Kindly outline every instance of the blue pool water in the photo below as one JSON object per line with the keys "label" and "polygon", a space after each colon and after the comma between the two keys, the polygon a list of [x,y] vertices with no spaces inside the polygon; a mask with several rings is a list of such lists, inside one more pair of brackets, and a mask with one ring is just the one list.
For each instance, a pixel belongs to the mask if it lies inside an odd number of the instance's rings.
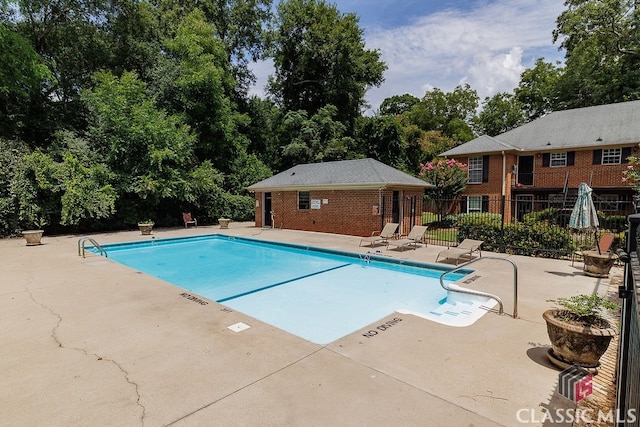
{"label": "blue pool water", "polygon": [[[389,258],[372,256],[368,261],[361,255],[313,249],[292,245],[266,243],[248,239],[212,235],[206,236],[108,245],[104,245],[110,259],[166,281],[189,291],[217,302],[319,344],[325,344],[366,326],[394,312],[418,314],[439,322],[451,314],[450,304],[461,306],[468,314],[482,302],[467,298],[453,302],[439,284],[439,276],[448,269],[411,263],[400,264]],[[448,278],[454,281],[465,275],[452,273]]]}

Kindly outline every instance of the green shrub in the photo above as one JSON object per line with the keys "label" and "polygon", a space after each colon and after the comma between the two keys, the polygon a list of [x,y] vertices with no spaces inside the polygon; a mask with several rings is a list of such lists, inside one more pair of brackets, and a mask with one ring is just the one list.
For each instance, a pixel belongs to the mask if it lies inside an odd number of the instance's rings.
{"label": "green shrub", "polygon": [[556,257],[567,256],[571,254],[574,248],[573,238],[569,230],[551,226],[548,222],[541,222],[537,223],[519,223],[506,225],[505,228],[504,238],[510,253],[532,256],[545,256]]}
{"label": "green shrub", "polygon": [[475,222],[467,221],[460,224],[458,232],[458,240],[461,241],[467,238],[484,241],[482,248],[489,251],[500,252],[504,246],[508,253],[529,256],[543,256],[558,257],[570,255],[574,249],[573,239],[569,230],[553,227],[548,222],[504,224],[504,230],[499,222]]}

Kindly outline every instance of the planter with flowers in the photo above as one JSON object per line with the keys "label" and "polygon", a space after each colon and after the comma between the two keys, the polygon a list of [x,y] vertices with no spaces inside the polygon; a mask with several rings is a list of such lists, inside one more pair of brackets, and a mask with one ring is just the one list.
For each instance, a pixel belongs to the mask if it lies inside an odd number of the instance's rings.
{"label": "planter with flowers", "polygon": [[603,317],[605,311],[613,311],[618,308],[618,304],[596,294],[587,295],[583,294],[567,298],[559,298],[553,301],[560,307],[544,311],[543,317],[547,324],[547,329],[552,347],[549,352],[549,359],[555,365],[561,368],[565,368],[572,365],[578,365],[596,373],[600,358],[606,351],[612,339],[617,332],[611,322]]}
{"label": "planter with flowers", "polygon": [[36,215],[33,218],[31,222],[34,226],[34,228],[22,231],[22,234],[26,241],[26,246],[33,246],[41,244],[41,239],[43,235],[44,231],[43,229],[47,222],[44,218]]}
{"label": "planter with flowers", "polygon": [[140,230],[142,235],[150,235],[154,226],[154,222],[151,220],[144,220],[146,221],[142,221],[138,222],[138,226]]}

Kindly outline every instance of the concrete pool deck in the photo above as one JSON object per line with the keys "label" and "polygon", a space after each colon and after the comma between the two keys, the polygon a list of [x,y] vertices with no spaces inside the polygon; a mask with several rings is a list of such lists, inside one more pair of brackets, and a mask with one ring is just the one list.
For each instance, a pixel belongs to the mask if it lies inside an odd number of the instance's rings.
{"label": "concrete pool deck", "polygon": [[[96,426],[325,425],[466,425],[481,426],[542,425],[543,408],[572,408],[571,403],[556,395],[558,372],[547,360],[548,339],[542,313],[553,305],[546,300],[579,293],[608,292],[609,280],[584,276],[581,262],[572,267],[570,261],[508,256],[518,267],[518,318],[489,312],[468,328],[449,327],[411,315],[392,313],[365,328],[322,347],[206,299],[187,299],[181,289],[89,252],[84,259],[77,254],[78,235],[43,236],[43,245],[27,247],[22,239],[0,239],[1,276],[0,309],[0,425]],[[218,233],[364,253],[372,248],[359,247],[360,237],[255,228],[252,223],[232,223],[228,231],[215,227],[156,229],[153,236],[142,236],[136,231],[89,235],[101,244],[171,237]],[[482,252],[484,260],[473,264],[478,278],[471,286],[499,295],[505,303],[505,314],[513,311],[513,274],[511,264],[497,259],[507,255]],[[384,255],[432,263],[442,247],[430,245],[413,250],[381,249]],[[239,333],[227,327],[241,322],[251,327]]]}

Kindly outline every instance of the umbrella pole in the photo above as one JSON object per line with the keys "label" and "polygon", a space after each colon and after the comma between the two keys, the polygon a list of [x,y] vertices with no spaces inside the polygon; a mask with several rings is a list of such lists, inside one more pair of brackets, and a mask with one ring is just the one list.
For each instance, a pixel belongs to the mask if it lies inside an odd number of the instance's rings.
{"label": "umbrella pole", "polygon": [[598,232],[597,227],[594,232],[594,236],[596,244],[596,247],[599,255],[601,255],[601,250],[600,248],[597,234]]}

